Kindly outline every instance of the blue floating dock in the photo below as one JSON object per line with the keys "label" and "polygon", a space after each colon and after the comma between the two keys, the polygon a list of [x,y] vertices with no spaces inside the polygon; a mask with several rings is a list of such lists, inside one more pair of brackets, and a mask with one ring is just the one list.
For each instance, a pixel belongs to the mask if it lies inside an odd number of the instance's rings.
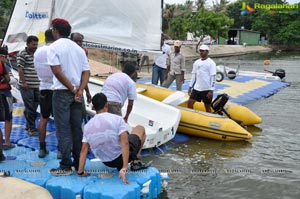
{"label": "blue floating dock", "polygon": [[[7,160],[0,163],[0,171],[10,171],[11,175],[43,187],[49,191],[54,199],[73,199],[79,195],[85,199],[138,199],[142,198],[149,199],[158,197],[162,190],[161,185],[163,180],[168,180],[168,177],[162,177],[158,169],[151,167],[147,169],[136,172],[132,172],[128,171],[127,178],[130,184],[126,186],[120,178],[117,169],[107,167],[99,161],[87,159],[85,169],[93,175],[86,177],[78,177],[75,173],[70,176],[61,176],[57,177],[50,174],[49,170],[52,168],[57,168],[60,160],[57,159],[57,143],[55,126],[53,120],[48,121],[46,138],[47,148],[51,152],[44,158],[38,158],[39,143],[38,136],[29,136],[25,128],[26,122],[23,115],[24,107],[22,103],[14,103],[13,129],[11,135],[11,142],[18,145],[18,146],[10,150],[4,151],[5,156],[15,156],[16,160]],[[0,128],[4,133],[4,123],[0,121]],[[94,158],[91,153],[89,157]],[[38,124],[38,120],[35,122]]]}
{"label": "blue floating dock", "polygon": [[[251,102],[256,101],[260,99],[266,98],[276,93],[280,90],[290,85],[285,82],[270,80],[262,79],[254,77],[238,75],[234,80],[230,80],[226,78],[222,81],[216,83],[216,88],[214,94],[214,98],[219,94],[223,93],[227,93],[230,97],[230,101],[241,105],[245,105]],[[186,80],[181,88],[186,93],[189,87],[190,80]],[[151,79],[140,79],[137,83],[146,84],[151,84]],[[176,85],[175,81],[168,87],[173,90],[176,90]]]}

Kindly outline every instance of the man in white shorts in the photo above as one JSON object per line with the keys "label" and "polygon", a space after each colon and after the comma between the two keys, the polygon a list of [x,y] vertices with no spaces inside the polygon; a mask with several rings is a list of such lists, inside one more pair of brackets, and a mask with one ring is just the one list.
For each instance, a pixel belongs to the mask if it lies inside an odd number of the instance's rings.
{"label": "man in white shorts", "polygon": [[94,155],[102,161],[106,166],[110,167],[117,168],[119,172],[119,176],[123,181],[124,183],[128,183],[126,176],[126,172],[128,167],[128,163],[131,162],[131,170],[134,171],[145,168],[145,165],[137,158],[139,157],[146,137],[145,132],[145,128],[142,126],[137,126],[133,129],[131,134],[128,134],[127,126],[122,117],[115,114],[108,113],[108,104],[106,96],[102,93],[97,93],[92,99],[93,106],[96,111],[96,115],[85,125],[80,156],[79,166],[77,174],[80,176],[86,176],[90,175],[89,173],[84,171],[85,162],[89,148],[90,148]]}

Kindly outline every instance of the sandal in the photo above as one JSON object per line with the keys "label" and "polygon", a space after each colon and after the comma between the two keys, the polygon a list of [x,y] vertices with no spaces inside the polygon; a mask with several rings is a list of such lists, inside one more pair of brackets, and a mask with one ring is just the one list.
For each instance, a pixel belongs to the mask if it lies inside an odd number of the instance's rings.
{"label": "sandal", "polygon": [[136,162],[132,162],[130,166],[130,170],[133,171],[137,171],[139,170],[146,169],[151,166],[151,165],[153,161],[149,161],[148,163],[143,163],[143,162],[139,160]]}
{"label": "sandal", "polygon": [[27,131],[30,136],[38,136],[38,133],[36,128],[29,128]]}
{"label": "sandal", "polygon": [[16,145],[11,143],[9,144],[11,145],[7,145],[3,144],[2,146],[3,150],[9,150],[16,147]]}

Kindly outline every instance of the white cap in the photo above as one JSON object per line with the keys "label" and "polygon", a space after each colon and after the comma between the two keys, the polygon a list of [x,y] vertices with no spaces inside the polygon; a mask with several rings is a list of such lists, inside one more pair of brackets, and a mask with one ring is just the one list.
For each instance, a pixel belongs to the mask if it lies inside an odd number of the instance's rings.
{"label": "white cap", "polygon": [[174,41],[174,46],[180,47],[181,46],[181,42],[179,40],[175,40],[177,41]]}
{"label": "white cap", "polygon": [[209,51],[209,47],[206,45],[201,45],[199,49],[200,50],[205,50]]}

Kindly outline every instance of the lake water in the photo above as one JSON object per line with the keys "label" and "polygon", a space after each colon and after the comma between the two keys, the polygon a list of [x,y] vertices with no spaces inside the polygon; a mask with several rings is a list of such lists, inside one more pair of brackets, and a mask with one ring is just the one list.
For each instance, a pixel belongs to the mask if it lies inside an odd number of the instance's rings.
{"label": "lake water", "polygon": [[[195,137],[181,143],[172,143],[172,147],[160,155],[151,155],[144,158],[154,160],[153,165],[162,171],[168,171],[170,179],[166,190],[160,195],[159,199],[174,198],[185,199],[212,198],[210,199],[221,198],[262,198],[266,199],[283,198],[287,199],[291,198],[300,199],[300,171],[299,167],[300,163],[300,113],[300,53],[282,53],[277,54],[273,53],[262,53],[252,54],[234,57],[220,58],[215,58],[216,64],[224,64],[235,69],[240,64],[242,70],[263,71],[263,61],[270,58],[271,62],[267,69],[274,71],[276,69],[281,68],[286,71],[286,81],[290,83],[289,87],[285,88],[274,95],[268,98],[245,105],[263,118],[263,122],[256,126],[247,128],[253,135],[252,143],[244,142],[224,142]],[[191,70],[191,65],[187,67]]]}

